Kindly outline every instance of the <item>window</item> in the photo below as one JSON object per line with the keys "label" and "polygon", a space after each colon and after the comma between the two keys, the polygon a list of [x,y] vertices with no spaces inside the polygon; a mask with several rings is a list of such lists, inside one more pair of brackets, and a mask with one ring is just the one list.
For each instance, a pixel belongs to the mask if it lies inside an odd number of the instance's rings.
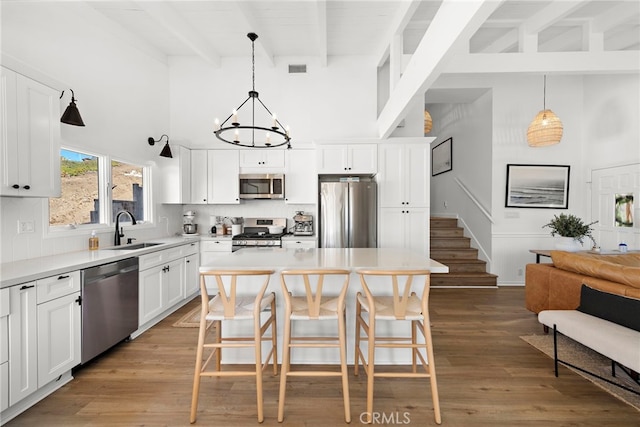
{"label": "window", "polygon": [[[107,156],[90,154],[63,148],[61,152],[61,198],[49,198],[49,226],[56,229],[63,228],[93,228],[97,225],[108,226],[114,222],[117,211],[126,210],[133,214],[137,222],[148,220],[150,208],[149,192],[145,190],[145,183],[149,182],[148,175],[148,167],[117,160],[112,160]],[[122,223],[130,222],[129,217],[125,215],[120,218]]]}
{"label": "window", "polygon": [[61,154],[61,198],[49,198],[49,226],[58,226],[90,224],[101,224],[100,211],[99,182],[99,161],[98,157],[80,152],[62,149]]}

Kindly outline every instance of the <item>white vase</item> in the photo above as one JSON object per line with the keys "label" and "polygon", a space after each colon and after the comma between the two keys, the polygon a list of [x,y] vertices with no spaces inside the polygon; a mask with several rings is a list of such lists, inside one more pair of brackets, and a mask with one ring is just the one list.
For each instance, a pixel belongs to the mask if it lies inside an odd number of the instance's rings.
{"label": "white vase", "polygon": [[583,250],[582,244],[577,240],[571,237],[556,237],[555,249],[564,251],[573,252]]}

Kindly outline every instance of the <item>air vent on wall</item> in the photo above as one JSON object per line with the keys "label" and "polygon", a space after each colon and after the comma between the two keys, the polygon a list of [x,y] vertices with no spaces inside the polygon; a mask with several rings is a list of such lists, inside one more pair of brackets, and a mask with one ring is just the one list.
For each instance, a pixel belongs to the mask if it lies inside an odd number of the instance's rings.
{"label": "air vent on wall", "polygon": [[290,74],[295,73],[305,73],[307,72],[307,68],[306,64],[290,64],[289,67],[289,72]]}

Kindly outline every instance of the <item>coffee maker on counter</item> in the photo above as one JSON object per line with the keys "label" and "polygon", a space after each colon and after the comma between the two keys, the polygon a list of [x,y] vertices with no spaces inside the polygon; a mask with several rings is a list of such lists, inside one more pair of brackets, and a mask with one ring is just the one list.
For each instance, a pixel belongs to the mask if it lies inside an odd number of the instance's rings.
{"label": "coffee maker on counter", "polygon": [[293,217],[294,221],[293,234],[297,236],[308,236],[313,235],[313,219],[312,215],[304,214],[304,211],[297,211],[295,216]]}

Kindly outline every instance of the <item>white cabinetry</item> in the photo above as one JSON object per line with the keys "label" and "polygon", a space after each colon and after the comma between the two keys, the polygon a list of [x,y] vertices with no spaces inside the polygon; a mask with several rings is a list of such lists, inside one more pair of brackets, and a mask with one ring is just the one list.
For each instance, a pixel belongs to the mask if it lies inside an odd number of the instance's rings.
{"label": "white cabinetry", "polygon": [[267,172],[281,172],[285,165],[285,152],[281,149],[269,149],[265,150],[259,149],[250,149],[246,150],[239,150],[239,165],[241,169],[251,169],[248,171],[241,171],[244,172],[253,172],[257,170]]}
{"label": "white cabinetry", "polygon": [[316,248],[317,244],[315,238],[298,238],[295,236],[291,238],[282,239],[282,247],[286,249],[307,249]]}
{"label": "white cabinetry", "polygon": [[379,212],[379,246],[391,248],[405,248],[417,251],[428,256],[429,252],[429,239],[430,169],[429,165],[430,153],[430,145],[425,141],[408,143],[398,142],[392,142],[380,145],[380,159],[378,181],[380,207]]}
{"label": "white cabinetry", "polygon": [[42,387],[79,364],[81,360],[81,318],[80,295],[80,272],[76,271],[36,281],[37,298],[38,340],[38,387]]}
{"label": "white cabinetry", "polygon": [[9,405],[9,329],[10,299],[10,292],[9,288],[0,289],[0,411],[4,411]]}
{"label": "white cabinetry", "polygon": [[285,188],[285,203],[290,204],[316,204],[318,201],[317,187],[316,156],[315,150],[304,150],[292,149],[286,151]]}
{"label": "white cabinetry", "polygon": [[190,179],[191,183],[190,187],[191,191],[191,203],[196,204],[208,204],[208,154],[207,150],[191,150],[190,156],[191,160],[190,169]]}
{"label": "white cabinetry", "polygon": [[158,161],[160,168],[163,183],[162,188],[162,203],[186,204],[192,203],[191,194],[191,151],[187,148],[177,145],[172,145],[172,158],[159,157]]}
{"label": "white cabinetry", "polygon": [[193,295],[196,294],[199,289],[199,253],[195,253],[185,257],[184,260],[185,265],[184,269],[185,275],[185,297],[188,298]]}
{"label": "white cabinetry", "polygon": [[37,364],[38,360],[37,351],[37,327],[36,282],[31,282],[18,285],[10,288],[9,340],[9,405],[15,404],[37,390]]}
{"label": "white cabinetry", "polygon": [[380,149],[380,159],[378,181],[381,207],[429,207],[430,171],[429,165],[430,147],[426,142],[418,144],[381,144]]}
{"label": "white cabinetry", "polygon": [[153,320],[167,310],[184,299],[184,290],[185,270],[183,250],[180,246],[139,256],[139,327]]}
{"label": "white cabinetry", "polygon": [[215,266],[215,261],[218,257],[229,255],[232,251],[232,240],[229,238],[216,238],[218,239],[202,240],[201,244],[200,265],[205,266]]}
{"label": "white cabinetry", "polygon": [[317,170],[319,174],[376,174],[378,169],[377,160],[377,144],[325,144],[318,147]]}
{"label": "white cabinetry", "polygon": [[380,224],[379,247],[384,248],[404,248],[413,250],[429,256],[429,208],[411,208],[380,208]]}
{"label": "white cabinetry", "polygon": [[0,134],[0,150],[3,154],[0,158],[0,195],[32,197],[55,197],[60,195],[60,104],[58,91],[1,66],[0,68]]}
{"label": "white cabinetry", "polygon": [[238,150],[208,150],[208,204],[240,204],[239,193],[239,157]]}

